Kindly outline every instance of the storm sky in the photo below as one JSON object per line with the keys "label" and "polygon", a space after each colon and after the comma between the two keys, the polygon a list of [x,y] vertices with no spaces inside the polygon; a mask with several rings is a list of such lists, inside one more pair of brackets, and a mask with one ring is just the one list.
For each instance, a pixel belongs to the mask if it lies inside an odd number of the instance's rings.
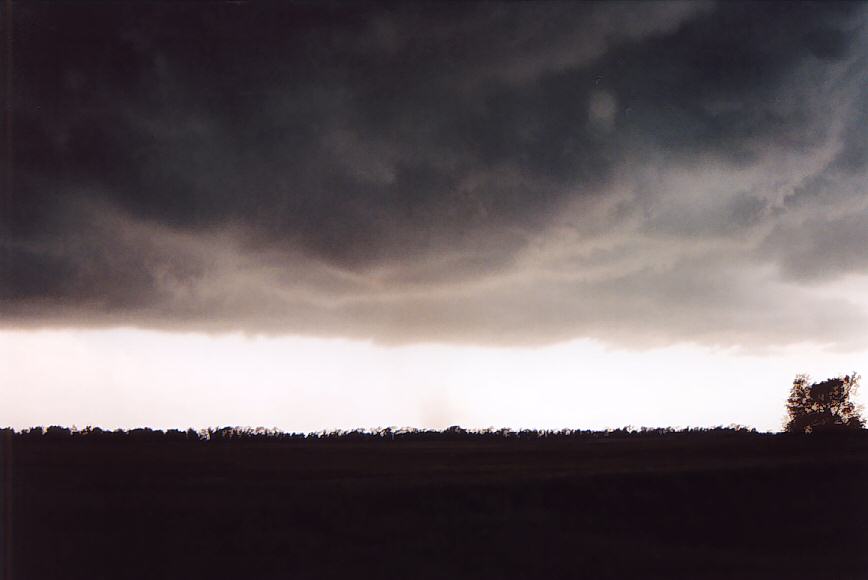
{"label": "storm sky", "polygon": [[4,168],[0,270],[0,329],[6,332],[132,328],[178,335],[185,333],[368,341],[388,349],[423,343],[462,348],[541,348],[577,340],[638,352],[687,344],[757,354],[808,343],[833,352],[868,352],[868,3],[408,3],[78,3],[16,3],[4,23]]}

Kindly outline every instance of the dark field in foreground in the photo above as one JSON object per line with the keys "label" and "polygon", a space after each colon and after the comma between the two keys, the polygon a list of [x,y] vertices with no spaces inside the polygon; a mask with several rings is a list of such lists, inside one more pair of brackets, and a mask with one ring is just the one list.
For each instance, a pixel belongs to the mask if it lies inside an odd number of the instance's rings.
{"label": "dark field in foreground", "polygon": [[625,437],[477,438],[336,440],[248,439],[202,441],[166,438],[13,436],[11,573],[14,580],[150,578],[154,579],[227,578],[263,579],[350,578],[645,578],[868,579],[868,438],[866,434],[797,436],[752,434],[747,432],[696,432]]}

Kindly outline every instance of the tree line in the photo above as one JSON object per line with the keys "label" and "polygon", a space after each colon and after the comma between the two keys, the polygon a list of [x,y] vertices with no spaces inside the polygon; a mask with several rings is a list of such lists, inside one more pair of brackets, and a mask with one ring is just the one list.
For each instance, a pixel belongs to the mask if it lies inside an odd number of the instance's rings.
{"label": "tree line", "polygon": [[408,428],[392,428],[337,430],[304,433],[265,428],[227,427],[182,430],[174,429],[163,430],[146,428],[106,430],[98,427],[72,428],[54,425],[47,427],[38,426],[16,432],[16,438],[35,440],[59,440],[86,439],[90,441],[123,441],[128,440],[147,441],[204,442],[214,444],[237,441],[298,441],[351,442],[392,441],[462,441],[565,439],[656,438],[670,436],[695,435],[762,435],[752,428],[737,425],[706,428],[629,427],[607,430],[587,430],[569,429],[547,430],[528,429],[514,430],[508,428],[494,429],[466,429],[459,426],[453,426],[443,430]]}

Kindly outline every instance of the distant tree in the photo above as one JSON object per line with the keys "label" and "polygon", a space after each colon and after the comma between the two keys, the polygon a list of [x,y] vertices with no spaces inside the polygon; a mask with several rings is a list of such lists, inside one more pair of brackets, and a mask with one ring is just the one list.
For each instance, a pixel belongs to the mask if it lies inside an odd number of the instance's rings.
{"label": "distant tree", "polygon": [[851,396],[857,389],[861,377],[855,373],[811,384],[809,375],[801,374],[796,376],[787,402],[788,420],[785,427],[786,432],[802,433],[807,432],[863,428],[866,422],[861,418],[859,407],[852,401]]}
{"label": "distant tree", "polygon": [[71,430],[65,427],[54,425],[47,428],[44,432],[44,436],[51,439],[68,439],[71,434]]}

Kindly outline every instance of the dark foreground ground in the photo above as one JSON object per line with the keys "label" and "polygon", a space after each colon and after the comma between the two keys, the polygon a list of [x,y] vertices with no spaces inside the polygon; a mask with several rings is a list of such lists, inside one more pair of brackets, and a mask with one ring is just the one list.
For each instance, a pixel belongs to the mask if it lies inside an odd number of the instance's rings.
{"label": "dark foreground ground", "polygon": [[11,559],[4,563],[14,580],[241,578],[245,579],[386,578],[597,578],[868,579],[868,439],[863,432],[850,437],[761,435],[739,432],[667,434],[639,437],[517,439],[496,437],[443,440],[185,440],[183,436],[136,438],[15,436],[12,441],[12,505],[10,537]]}

